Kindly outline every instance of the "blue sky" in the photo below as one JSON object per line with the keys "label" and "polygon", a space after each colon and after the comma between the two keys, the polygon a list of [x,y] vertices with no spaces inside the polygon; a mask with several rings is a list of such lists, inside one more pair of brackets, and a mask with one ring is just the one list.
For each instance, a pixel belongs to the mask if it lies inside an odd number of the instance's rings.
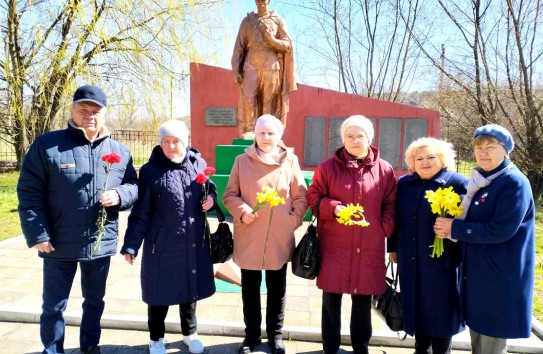
{"label": "blue sky", "polygon": [[[332,75],[330,70],[321,70],[326,66],[330,67],[330,63],[318,56],[315,51],[315,42],[324,40],[318,36],[318,27],[310,17],[316,14],[303,7],[304,0],[271,0],[270,9],[277,11],[286,22],[293,42],[294,51],[296,62],[297,81],[304,84],[332,89],[337,89],[337,74],[328,77],[325,75]],[[217,66],[230,69],[230,60],[234,43],[240,23],[247,13],[256,10],[255,0],[228,0],[217,7],[216,13],[223,25],[223,29],[213,42],[202,43],[198,48],[203,51],[203,57],[207,60],[206,64]],[[430,77],[429,81],[423,79],[422,74],[409,90],[425,90],[434,85],[437,81]],[[434,37],[444,30],[443,26],[438,26],[433,33]],[[427,74],[431,70],[425,70]],[[446,37],[451,36],[447,33]]]}
{"label": "blue sky", "polygon": [[[200,38],[197,47],[203,59],[204,64],[230,69],[230,61],[234,44],[239,26],[242,20],[249,12],[256,11],[256,6],[254,0],[229,0],[218,6],[214,10],[214,15],[218,17],[217,21],[222,23],[223,30],[214,34],[214,40],[204,39]],[[306,25],[303,15],[299,12],[296,6],[288,5],[281,1],[271,0],[270,9],[277,11],[286,22],[294,41],[296,40],[297,29],[302,28]],[[181,92],[174,104],[175,116],[182,116],[190,114],[189,97],[189,92]],[[305,82],[306,84],[320,86],[317,82]],[[295,53],[298,52],[297,47],[294,43]]]}
{"label": "blue sky", "polygon": [[[324,34],[319,36],[319,27],[310,17],[316,15],[309,10],[303,8],[304,0],[271,0],[270,9],[277,11],[286,22],[293,42],[296,65],[297,81],[303,84],[337,90],[338,86],[338,77],[334,70],[334,65],[324,59],[316,53],[315,49],[319,47],[317,40],[323,45]],[[214,39],[200,38],[196,46],[200,53],[201,62],[212,65],[230,69],[230,60],[239,25],[248,12],[255,11],[256,7],[254,0],[226,0],[222,4],[215,6],[210,14],[211,22],[221,28],[212,31],[211,35]],[[435,88],[438,80],[436,69],[428,62],[419,62],[413,67],[416,72],[415,79],[403,88],[409,91],[422,91]],[[421,22],[421,26],[428,24],[432,25],[431,35],[437,44],[446,43],[448,54],[456,50],[452,44],[456,41],[452,38],[453,32],[449,25],[430,16],[425,18],[425,22]],[[183,93],[185,103],[188,99],[188,92]],[[188,115],[188,105],[184,104],[185,110]],[[319,49],[326,48],[326,43]],[[441,48],[435,48],[438,52]]]}
{"label": "blue sky", "polygon": [[[281,17],[286,21],[293,43],[296,65],[297,81],[303,84],[337,90],[337,76],[331,71],[322,69],[331,64],[325,62],[309,47],[322,38],[318,38],[318,32],[308,36],[308,29],[316,30],[310,26],[315,25],[308,16],[309,10],[302,8],[303,1],[293,0],[271,0],[269,8],[278,12]],[[256,11],[256,5],[254,0],[226,0],[221,4],[214,7],[210,15],[212,23],[221,24],[221,29],[212,31],[212,40],[208,38],[199,38],[196,46],[200,53],[201,61],[206,64],[230,69],[230,61],[234,44],[239,26],[242,20],[249,12]],[[188,103],[180,103],[177,107],[183,107],[181,112],[176,108],[176,113],[187,116],[190,112]],[[189,92],[183,92],[181,99],[185,102],[189,101]]]}
{"label": "blue sky", "polygon": [[[256,11],[256,6],[254,1],[250,0],[230,0],[221,5],[224,14],[223,19],[225,27],[224,37],[220,52],[223,54],[219,56],[220,60],[216,65],[230,69],[230,58],[239,26],[242,20],[249,12]],[[278,12],[286,22],[290,32],[294,36],[297,28],[301,28],[305,24],[304,17],[296,7],[285,3],[281,1],[276,1],[272,0],[269,8]]]}

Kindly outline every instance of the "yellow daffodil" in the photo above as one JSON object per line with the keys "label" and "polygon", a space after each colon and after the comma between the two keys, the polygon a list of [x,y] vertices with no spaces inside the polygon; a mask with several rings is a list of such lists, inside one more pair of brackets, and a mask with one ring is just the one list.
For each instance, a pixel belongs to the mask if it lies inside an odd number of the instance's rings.
{"label": "yellow daffodil", "polygon": [[280,204],[285,204],[285,198],[278,196],[278,192],[268,186],[263,186],[262,191],[257,193],[257,200],[258,202],[254,208],[252,212],[254,213],[263,207],[268,205],[272,208]]}
{"label": "yellow daffodil", "polygon": [[[432,213],[436,214],[440,217],[457,216],[461,216],[463,209],[458,205],[461,201],[459,195],[454,191],[452,186],[444,189],[439,187],[436,191],[426,191],[425,197],[430,204]],[[435,236],[433,245],[431,246],[432,250],[431,258],[440,257],[444,251],[443,239]]]}
{"label": "yellow daffodil", "polygon": [[[357,205],[349,204],[343,209],[339,213],[336,219],[338,223],[343,224],[347,226],[351,226],[355,225],[363,227],[366,227],[370,225],[366,220],[363,214],[364,210],[362,206],[357,203]],[[359,220],[353,220],[355,219],[361,219]]]}

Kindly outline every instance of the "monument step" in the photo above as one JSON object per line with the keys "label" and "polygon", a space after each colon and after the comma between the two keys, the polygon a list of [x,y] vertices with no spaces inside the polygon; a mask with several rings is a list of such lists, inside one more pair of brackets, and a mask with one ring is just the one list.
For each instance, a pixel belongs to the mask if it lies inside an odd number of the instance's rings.
{"label": "monument step", "polygon": [[254,140],[250,139],[236,138],[234,138],[232,142],[232,145],[238,145],[249,146],[253,144]]}
{"label": "monument step", "polygon": [[230,173],[236,157],[239,155],[243,154],[247,146],[245,145],[216,145],[215,150],[215,167],[217,174],[229,175]]}
{"label": "monument step", "polygon": [[218,203],[225,215],[226,216],[231,216],[230,214],[224,205],[222,201],[222,197],[226,188],[228,182],[229,176],[229,174],[218,174],[214,175],[210,178],[214,184],[215,184],[217,189]]}

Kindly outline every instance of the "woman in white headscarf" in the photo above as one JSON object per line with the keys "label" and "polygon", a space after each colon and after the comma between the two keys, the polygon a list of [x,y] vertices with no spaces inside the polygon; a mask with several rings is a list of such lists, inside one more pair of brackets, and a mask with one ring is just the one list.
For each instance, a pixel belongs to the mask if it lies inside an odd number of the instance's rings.
{"label": "woman in white headscarf", "polygon": [[[246,149],[244,153],[236,158],[227,186],[222,199],[234,220],[234,261],[241,269],[242,295],[245,326],[245,338],[240,347],[239,354],[251,353],[257,345],[261,343],[261,316],[260,289],[262,278],[262,270],[266,271],[267,300],[266,315],[266,330],[268,342],[274,353],[285,353],[282,330],[284,319],[287,263],[290,259],[295,246],[294,231],[301,225],[308,206],[306,198],[307,188],[297,158],[282,142],[283,127],[280,120],[271,115],[262,115],[255,124],[255,143]],[[285,198],[285,203],[272,208],[268,206],[253,212],[257,202],[257,193],[262,192],[262,187],[268,187],[277,191],[279,197]]]}
{"label": "woman in white headscarf", "polygon": [[[371,312],[371,295],[381,295],[385,290],[386,269],[385,264],[385,239],[393,234],[395,222],[396,179],[391,165],[379,157],[379,151],[372,143],[374,136],[373,124],[369,119],[361,115],[355,115],[346,119],[341,126],[341,137],[344,145],[337,149],[331,157],[320,164],[314,174],[312,183],[308,189],[308,200],[314,215],[318,215],[318,228],[321,265],[317,280],[317,287],[323,291],[322,304],[322,337],[324,354],[335,354],[339,349],[341,341],[341,313],[343,294],[351,295],[352,303],[350,321],[350,334],[354,354],[367,354],[370,339],[372,335]],[[338,223],[337,218],[350,203],[363,205],[365,218],[369,224],[367,227],[349,226]]]}

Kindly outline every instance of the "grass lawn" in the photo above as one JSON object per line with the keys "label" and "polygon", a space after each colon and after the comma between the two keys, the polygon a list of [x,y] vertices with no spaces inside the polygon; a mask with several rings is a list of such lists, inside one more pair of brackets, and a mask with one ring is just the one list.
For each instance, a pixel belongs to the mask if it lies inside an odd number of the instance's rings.
{"label": "grass lawn", "polygon": [[536,264],[535,287],[534,299],[533,303],[534,309],[534,314],[539,321],[543,323],[543,200],[538,205],[536,209],[537,210],[536,217]]}
{"label": "grass lawn", "polygon": [[[7,172],[5,173],[0,173],[0,240],[4,240],[21,234],[21,230],[17,210],[17,205],[16,186],[18,178],[18,172]],[[538,320],[543,322],[543,202],[540,202],[537,208],[536,225],[536,268],[535,291],[533,303],[534,307],[534,314]]]}
{"label": "grass lawn", "polygon": [[19,216],[17,210],[18,202],[16,192],[16,186],[19,174],[16,172],[4,172],[0,174],[0,240],[4,240],[14,236],[20,235],[22,232],[20,227]]}

